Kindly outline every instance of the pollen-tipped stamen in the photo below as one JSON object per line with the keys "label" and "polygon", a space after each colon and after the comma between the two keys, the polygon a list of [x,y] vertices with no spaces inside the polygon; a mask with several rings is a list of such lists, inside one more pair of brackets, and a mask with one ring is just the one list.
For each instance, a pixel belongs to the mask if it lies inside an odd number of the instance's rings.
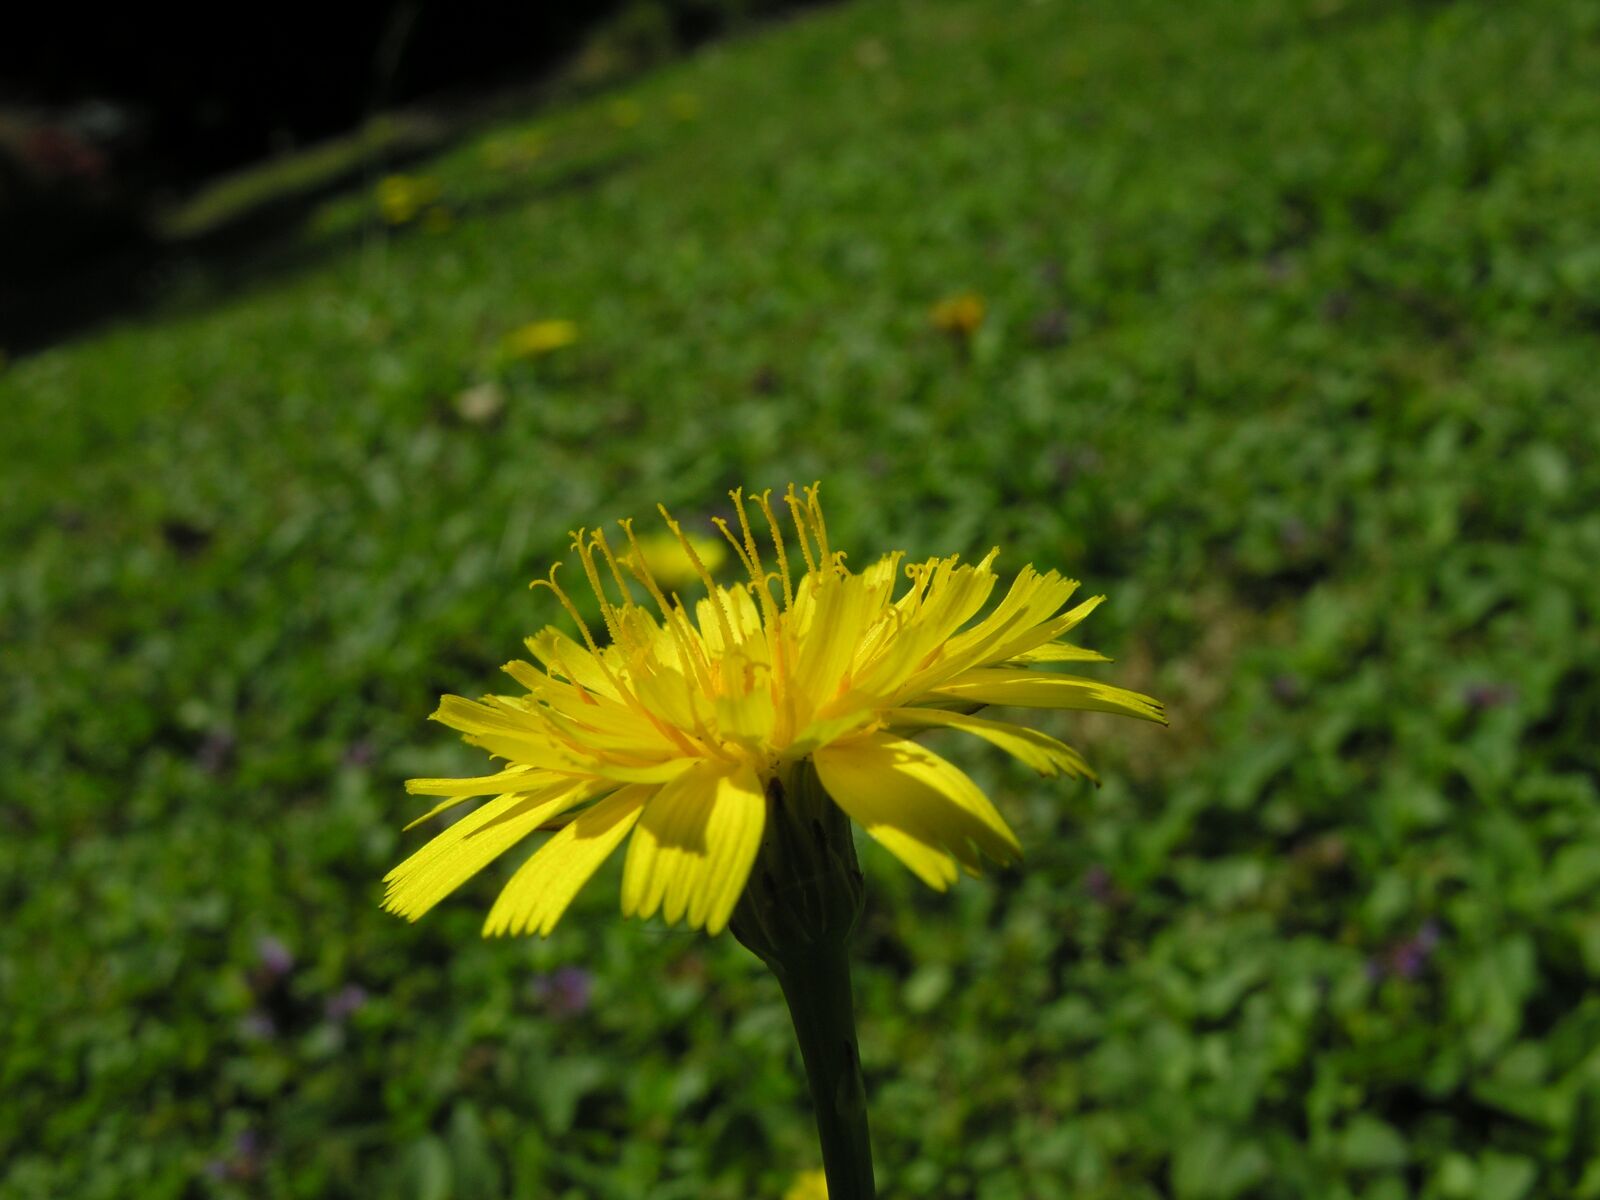
{"label": "pollen-tipped stamen", "polygon": [[614,608],[604,590],[587,539],[587,530],[581,527],[575,532],[569,532],[573,546],[579,557],[584,573],[599,604],[603,620],[613,643],[620,646],[624,641],[623,633],[617,620]]}
{"label": "pollen-tipped stamen", "polygon": [[768,489],[755,498],[769,526],[778,562],[785,603],[785,612],[793,608],[793,594],[791,578],[781,526],[770,503],[771,489]]}
{"label": "pollen-tipped stamen", "polygon": [[807,565],[808,573],[818,577],[817,564],[808,541],[806,514],[801,499],[795,494],[792,483],[783,498],[790,509],[792,519],[795,526],[803,557]]}
{"label": "pollen-tipped stamen", "polygon": [[600,652],[588,626],[576,607],[555,581],[556,572],[563,564],[559,562],[552,565],[547,579],[536,579],[529,584],[530,590],[545,586],[553,592],[564,609],[576,624],[590,652],[599,660]]}
{"label": "pollen-tipped stamen", "polygon": [[726,521],[720,517],[712,519],[738,555],[750,578],[749,590],[760,606],[764,625],[769,635],[769,642],[776,633],[779,620],[779,615],[767,581],[771,576],[766,572],[744,508],[741,489],[735,489],[729,493],[736,506],[744,539],[742,546],[732,533]]}
{"label": "pollen-tipped stamen", "polygon": [[599,669],[624,700],[661,732],[687,753],[695,753],[696,748],[679,732],[655,715],[612,670],[593,638],[589,628],[576,607],[555,581],[556,572],[562,564],[558,562],[552,566],[548,580],[534,580],[529,589],[545,585],[557,596],[558,600],[577,625]]}
{"label": "pollen-tipped stamen", "polygon": [[805,489],[806,507],[819,548],[819,559],[826,561],[831,559],[828,538],[819,498],[820,488],[820,480]]}
{"label": "pollen-tipped stamen", "polygon": [[731,618],[732,614],[727,611],[727,600],[704,565],[688,537],[684,534],[680,525],[663,505],[658,504],[657,508],[671,532],[677,539],[692,567],[706,589],[716,615],[725,650],[731,650],[741,639],[735,639]]}
{"label": "pollen-tipped stamen", "polygon": [[757,573],[765,574],[758,545],[754,537],[742,496],[742,489],[737,488],[729,493],[734,502],[746,550],[753,565],[753,576]]}
{"label": "pollen-tipped stamen", "polygon": [[595,529],[591,535],[592,544],[598,548],[603,556],[623,598],[623,608],[635,607],[636,601],[605,536],[603,529]]}
{"label": "pollen-tipped stamen", "polygon": [[623,563],[650,595],[660,610],[664,623],[679,648],[680,654],[701,679],[703,685],[709,687],[709,664],[702,641],[689,623],[681,605],[675,607],[669,603],[649,569],[647,561],[632,527],[632,518],[618,521],[628,539],[632,552]]}
{"label": "pollen-tipped stamen", "polygon": [[723,535],[738,557],[741,565],[749,576],[753,585],[759,578],[759,573],[756,564],[752,562],[745,546],[733,534],[726,520],[720,516],[712,518],[712,522]]}

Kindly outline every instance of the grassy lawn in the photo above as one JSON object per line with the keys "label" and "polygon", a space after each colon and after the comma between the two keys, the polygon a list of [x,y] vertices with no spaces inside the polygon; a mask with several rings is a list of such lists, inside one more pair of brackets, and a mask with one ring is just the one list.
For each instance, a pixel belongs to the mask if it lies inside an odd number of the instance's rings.
{"label": "grassy lawn", "polygon": [[[535,115],[412,168],[438,190],[408,222],[386,224],[369,188],[338,197],[239,277],[175,276],[159,310],[0,373],[0,762],[0,1197],[732,1200],[778,1196],[818,1152],[779,990],[737,943],[618,920],[614,861],[548,942],[478,939],[501,864],[414,927],[378,910],[382,874],[422,838],[404,777],[477,773],[483,758],[425,719],[442,691],[482,694],[556,607],[525,584],[566,551],[568,529],[667,505],[696,527],[727,511],[726,488],[822,479],[831,528],[857,564],[893,547],[1056,566],[1110,596],[1083,639],[1119,660],[1101,674],[1169,702],[1170,732],[1069,713],[1045,726],[1087,751],[1105,787],[1044,783],[990,753],[961,754],[1028,848],[1024,867],[934,895],[867,843],[868,911],[857,944],[861,1033],[884,1196],[990,1200],[1600,1198],[1600,91],[1600,11],[1582,0],[1075,4],[860,0],[717,46],[620,92]],[[988,315],[964,349],[929,326],[936,301],[971,291]],[[575,321],[578,340],[539,358],[507,353],[508,333],[545,318]]]}

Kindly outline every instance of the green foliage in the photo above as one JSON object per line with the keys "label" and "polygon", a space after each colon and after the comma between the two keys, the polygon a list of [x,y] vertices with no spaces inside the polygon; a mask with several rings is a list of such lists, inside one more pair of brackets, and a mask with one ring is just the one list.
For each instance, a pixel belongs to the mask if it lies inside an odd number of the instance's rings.
{"label": "green foliage", "polygon": [[[1104,788],[1046,785],[982,752],[957,751],[1013,820],[1029,854],[1023,869],[934,896],[867,845],[868,911],[858,943],[861,1036],[885,1195],[960,1198],[1561,1198],[1600,1197],[1600,741],[1600,406],[1597,394],[1600,23],[1581,1],[1071,6],[863,0],[703,54],[637,85],[460,147],[431,166],[452,221],[384,230],[366,193],[341,198],[243,280],[183,279],[160,315],[12,365],[5,374],[0,831],[0,1194],[9,1197],[774,1197],[817,1152],[778,989],[737,945],[618,921],[614,863],[547,943],[477,939],[501,867],[413,927],[377,911],[381,874],[419,839],[403,777],[476,771],[481,760],[424,719],[440,691],[483,692],[553,606],[525,590],[580,524],[668,505],[703,521],[729,486],[824,478],[836,540],[855,551],[980,552],[1063,567],[1110,596],[1085,636],[1120,660],[1105,673],[1170,702],[1171,732],[1067,714],[1049,727],[1088,750]],[[500,353],[509,330],[544,317],[577,321],[579,341],[527,362]],[[927,324],[933,302],[973,290],[989,314],[965,351]],[[579,963],[594,975],[591,1003],[563,1000],[553,973]]]}

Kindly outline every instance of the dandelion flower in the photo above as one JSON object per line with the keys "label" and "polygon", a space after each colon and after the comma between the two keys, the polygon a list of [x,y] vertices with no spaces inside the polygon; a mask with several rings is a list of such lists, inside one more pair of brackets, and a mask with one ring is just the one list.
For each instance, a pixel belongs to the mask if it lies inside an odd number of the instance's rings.
{"label": "dandelion flower", "polygon": [[695,558],[706,571],[714,573],[726,562],[728,548],[722,540],[691,532],[676,536],[669,530],[639,537],[638,548],[645,566],[658,582],[668,588],[697,583],[700,577]]}
{"label": "dandelion flower", "polygon": [[576,342],[580,333],[575,322],[565,319],[546,319],[525,324],[507,334],[502,343],[503,354],[512,359],[525,359],[538,358]]}
{"label": "dandelion flower", "polygon": [[784,1195],[784,1200],[828,1200],[828,1192],[825,1174],[822,1170],[809,1170],[798,1175]]}
{"label": "dandelion flower", "polygon": [[737,586],[718,586],[689,538],[663,507],[660,512],[705,589],[691,604],[662,587],[627,520],[615,545],[601,530],[575,532],[573,546],[602,623],[593,629],[552,573],[532,586],[549,590],[576,626],[577,639],[551,625],[526,642],[533,659],[505,665],[523,694],[444,698],[434,717],[504,762],[500,770],[476,779],[411,779],[409,791],[441,799],[417,824],[474,797],[492,796],[389,873],[385,907],[414,921],[505,852],[538,831],[556,831],[510,878],[487,916],[485,934],[549,933],[599,865],[626,840],[621,899],[623,914],[723,931],[746,884],[762,840],[769,791],[807,762],[836,806],[929,886],[942,891],[988,859],[1006,865],[1021,856],[1018,840],[989,799],[961,770],[913,739],[927,729],[952,728],[995,744],[1046,776],[1093,776],[1080,753],[1040,731],[973,714],[985,705],[1093,710],[1164,722],[1161,706],[1150,697],[1047,667],[1107,660],[1062,639],[1101,603],[1098,596],[1066,608],[1077,582],[1025,566],[1002,597],[980,617],[996,587],[995,550],[973,564],[952,557],[907,563],[897,551],[854,573],[830,542],[816,486],[780,498],[793,524],[789,536],[767,492],[748,499],[733,492],[738,528],[717,522],[748,579]]}
{"label": "dandelion flower", "polygon": [[934,305],[929,314],[930,323],[940,332],[959,339],[970,338],[982,326],[986,313],[986,308],[983,298],[971,292],[944,298]]}
{"label": "dandelion flower", "polygon": [[429,177],[397,174],[386,177],[377,184],[375,191],[378,207],[385,221],[392,225],[405,225],[438,201],[440,190],[437,181]]}

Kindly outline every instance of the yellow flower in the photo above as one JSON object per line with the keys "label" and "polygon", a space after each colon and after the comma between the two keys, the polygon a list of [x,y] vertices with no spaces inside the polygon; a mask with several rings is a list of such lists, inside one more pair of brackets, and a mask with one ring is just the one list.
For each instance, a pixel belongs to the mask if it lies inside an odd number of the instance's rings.
{"label": "yellow flower", "polygon": [[579,335],[578,327],[573,321],[564,319],[551,319],[532,322],[519,327],[507,334],[502,344],[503,351],[507,358],[526,359],[540,357],[575,342]]}
{"label": "yellow flower", "polygon": [[677,536],[668,530],[654,534],[641,536],[638,540],[639,551],[649,572],[667,589],[699,581],[699,570],[689,552],[693,552],[705,570],[715,573],[727,559],[727,547],[723,541],[690,532]]}
{"label": "yellow flower", "polygon": [[[623,914],[722,931],[745,885],[764,832],[768,782],[784,779],[808,758],[833,801],[929,886],[944,891],[963,871],[978,875],[984,857],[1006,864],[1020,857],[1020,844],[995,807],[962,771],[912,739],[929,728],[953,728],[988,740],[1047,776],[1093,776],[1078,752],[1039,731],[971,714],[986,704],[1094,710],[1165,722],[1160,704],[1146,696],[1078,676],[1037,669],[1048,664],[1106,661],[1101,654],[1059,641],[1100,603],[1098,596],[1062,611],[1077,582],[1025,566],[997,604],[979,618],[996,585],[993,551],[973,565],[952,557],[905,564],[897,551],[855,574],[831,545],[815,486],[782,498],[794,525],[788,540],[768,494],[734,499],[739,528],[718,521],[749,583],[719,587],[677,522],[660,510],[706,590],[691,606],[662,590],[628,521],[615,551],[602,530],[575,532],[572,543],[603,620],[604,646],[554,576],[542,581],[576,625],[581,641],[552,626],[526,641],[534,661],[512,661],[504,669],[525,692],[472,700],[446,695],[434,717],[506,764],[481,779],[411,779],[410,792],[444,798],[416,824],[472,797],[493,796],[389,872],[385,907],[414,921],[488,864],[537,830],[557,830],[511,878],[486,917],[485,934],[550,932],[594,870],[628,838],[621,897]],[[765,524],[772,560],[765,558],[749,519],[753,507]]]}
{"label": "yellow flower", "polygon": [[982,325],[986,311],[983,299],[976,294],[967,293],[947,297],[938,302],[930,311],[930,322],[942,333],[961,338],[969,338]]}
{"label": "yellow flower", "polygon": [[784,1200],[827,1200],[828,1194],[825,1173],[821,1170],[812,1170],[800,1173],[785,1194]]}
{"label": "yellow flower", "polygon": [[378,183],[375,192],[380,212],[389,224],[399,225],[408,223],[438,199],[440,192],[438,183],[433,178],[397,174],[386,177]]}

